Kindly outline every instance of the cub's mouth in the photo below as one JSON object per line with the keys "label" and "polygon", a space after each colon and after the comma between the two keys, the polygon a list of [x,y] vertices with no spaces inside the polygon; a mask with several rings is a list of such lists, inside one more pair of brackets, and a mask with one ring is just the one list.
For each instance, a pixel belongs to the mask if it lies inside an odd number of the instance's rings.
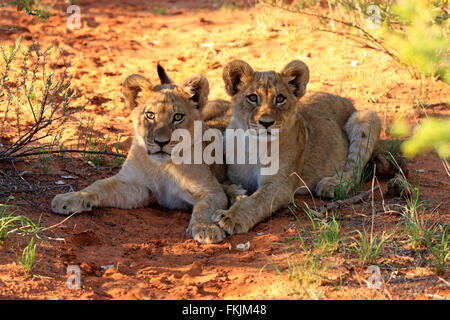
{"label": "cub's mouth", "polygon": [[147,149],[147,152],[149,156],[154,156],[158,155],[161,156],[168,155],[166,156],[171,156],[171,153],[168,152],[162,149],[155,151],[156,150]]}
{"label": "cub's mouth", "polygon": [[171,154],[168,153],[162,150],[156,152],[152,152],[149,150],[148,149],[148,154],[151,159],[156,161],[159,162],[166,162],[171,160]]}
{"label": "cub's mouth", "polygon": [[269,128],[269,129],[258,127],[250,127],[249,134],[251,136],[255,138],[262,138],[264,139],[266,137],[270,139],[270,138],[274,138],[279,136],[280,132],[279,133],[280,129],[278,128]]}
{"label": "cub's mouth", "polygon": [[148,151],[149,155],[168,155],[170,156],[171,154],[162,150],[160,151],[154,152]]}
{"label": "cub's mouth", "polygon": [[149,157],[154,160],[158,162],[165,162],[171,159],[171,148],[167,148],[169,147],[165,145],[162,147],[149,144],[146,145],[146,150]]}

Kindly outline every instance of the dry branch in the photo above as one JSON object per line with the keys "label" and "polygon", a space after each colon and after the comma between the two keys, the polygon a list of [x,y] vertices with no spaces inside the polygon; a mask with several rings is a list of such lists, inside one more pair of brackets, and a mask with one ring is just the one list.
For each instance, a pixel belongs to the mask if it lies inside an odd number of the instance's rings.
{"label": "dry branch", "polygon": [[369,190],[359,194],[353,197],[343,200],[339,200],[332,202],[329,203],[323,206],[318,209],[316,209],[316,211],[321,212],[325,212],[329,210],[339,209],[349,205],[357,203],[361,201],[366,197],[373,194],[373,192],[377,190],[380,186],[378,185],[376,186],[375,186]]}

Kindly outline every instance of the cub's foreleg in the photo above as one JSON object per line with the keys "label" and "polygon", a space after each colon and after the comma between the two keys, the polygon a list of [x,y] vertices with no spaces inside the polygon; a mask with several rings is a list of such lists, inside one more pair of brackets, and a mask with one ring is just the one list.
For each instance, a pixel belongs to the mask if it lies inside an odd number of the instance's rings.
{"label": "cub's foreleg", "polygon": [[111,207],[127,209],[142,207],[148,204],[150,197],[150,189],[140,185],[126,177],[120,173],[112,177],[96,181],[91,185],[80,191],[56,195],[51,204],[53,212],[64,215],[68,215],[77,212],[89,211],[94,207]]}
{"label": "cub's foreleg", "polygon": [[224,209],[228,207],[228,199],[222,188],[216,190],[212,190],[203,196],[194,207],[189,225],[186,231],[187,235],[192,235],[193,239],[201,243],[217,243],[223,241],[226,236],[225,232],[212,220],[213,213],[220,209]]}
{"label": "cub's foreleg", "polygon": [[219,226],[225,230],[228,234],[245,233],[249,231],[253,226],[272,215],[272,213],[287,205],[290,201],[293,193],[292,183],[290,179],[280,174],[266,178],[261,182],[261,186],[250,196],[242,198],[237,201],[227,210],[218,210],[215,215],[214,219],[218,222]]}
{"label": "cub's foreleg", "polygon": [[234,184],[229,181],[227,181],[221,184],[227,196],[228,200],[230,206],[234,204],[235,202],[240,200],[246,197],[247,191],[248,190],[243,189],[240,185]]}
{"label": "cub's foreleg", "polygon": [[378,142],[381,129],[381,121],[375,112],[367,110],[354,112],[347,121],[344,127],[346,133],[349,140],[349,147],[348,156],[343,171],[338,173],[333,176],[323,178],[317,185],[315,190],[317,195],[324,198],[334,198],[336,187],[340,184],[344,183],[350,186],[349,182],[354,181],[360,181],[364,172],[363,171],[366,164],[371,157],[374,149]]}

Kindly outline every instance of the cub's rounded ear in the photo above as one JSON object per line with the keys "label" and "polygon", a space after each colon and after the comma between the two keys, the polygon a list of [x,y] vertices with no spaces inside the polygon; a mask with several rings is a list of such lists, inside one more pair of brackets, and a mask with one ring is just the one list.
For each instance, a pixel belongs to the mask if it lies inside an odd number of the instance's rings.
{"label": "cub's rounded ear", "polygon": [[307,65],[303,62],[298,60],[293,60],[287,64],[281,72],[281,73],[287,80],[289,84],[293,91],[294,95],[299,98],[306,94],[306,88],[309,81],[309,69]]}
{"label": "cub's rounded ear", "polygon": [[134,74],[127,77],[124,81],[122,85],[122,91],[125,98],[126,104],[130,110],[134,109],[137,105],[136,99],[137,99],[139,92],[143,91],[152,90],[153,86],[149,80],[142,76],[137,74]]}
{"label": "cub's rounded ear", "polygon": [[234,60],[227,64],[223,70],[222,76],[225,84],[225,88],[227,92],[230,96],[235,96],[242,87],[242,85],[250,81],[254,73],[254,72],[250,65],[246,62],[242,60]]}
{"label": "cub's rounded ear", "polygon": [[207,79],[203,75],[197,74],[192,74],[185,79],[180,87],[186,92],[189,97],[194,103],[197,109],[202,109],[207,102],[209,93],[209,83]]}

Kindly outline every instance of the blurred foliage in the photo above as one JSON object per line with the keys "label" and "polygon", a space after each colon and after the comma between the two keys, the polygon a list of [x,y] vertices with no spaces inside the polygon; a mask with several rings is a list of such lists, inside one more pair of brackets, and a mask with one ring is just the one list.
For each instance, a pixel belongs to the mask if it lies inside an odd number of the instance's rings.
{"label": "blurred foliage", "polygon": [[448,0],[444,1],[418,0],[400,0],[393,4],[391,12],[401,24],[401,27],[392,27],[392,25],[384,24],[384,33],[386,37],[386,42],[398,52],[398,56],[401,62],[408,66],[411,66],[415,71],[421,75],[437,77],[450,85],[450,59],[449,55],[450,41],[448,35],[450,31]]}
{"label": "blurred foliage", "polygon": [[294,3],[283,0],[258,0],[263,3],[308,16],[318,18],[323,28],[315,28],[315,30],[330,32],[344,36],[365,46],[383,52],[409,69],[417,77],[427,76],[436,78],[450,84],[450,59],[449,55],[450,41],[448,36],[450,32],[450,15],[449,0],[329,0],[325,1],[307,0],[298,0]]}
{"label": "blurred foliage", "polygon": [[[39,19],[44,22],[52,15],[47,10],[43,9],[41,5],[39,0],[7,0],[6,3],[11,6],[17,7],[17,11],[25,11],[26,14],[33,16]],[[0,4],[0,7],[5,5],[4,4]]]}
{"label": "blurred foliage", "polygon": [[[399,62],[411,69],[419,77],[427,76],[436,78],[450,85],[450,59],[449,55],[450,43],[449,35],[450,31],[450,9],[448,0],[389,0],[385,1],[369,0],[330,0],[336,8],[344,8],[348,16],[352,22],[344,24],[357,30],[365,39],[377,49],[383,51]],[[450,119],[425,118],[415,129],[412,133],[410,128],[405,120],[397,120],[392,127],[392,132],[399,137],[411,136],[401,146],[401,150],[405,156],[412,157],[424,150],[435,149],[441,158],[450,159]]]}
{"label": "blurred foliage", "polygon": [[449,55],[450,41],[449,36],[450,28],[449,13],[449,0],[389,0],[385,1],[367,0],[333,0],[334,6],[344,8],[351,22],[345,25],[358,29],[369,43],[375,44],[375,47],[387,53],[397,61],[412,69],[416,76],[426,76],[435,77],[450,84],[450,59]]}
{"label": "blurred foliage", "polygon": [[[436,150],[441,158],[446,159],[450,159],[450,118],[445,119],[431,118],[427,118],[422,121],[414,131],[411,137],[402,144],[401,147],[403,154],[408,157],[413,157],[418,153],[424,150],[432,149],[432,148]],[[391,132],[398,137],[407,137],[410,133],[410,129],[405,120],[397,120],[391,128]]]}

